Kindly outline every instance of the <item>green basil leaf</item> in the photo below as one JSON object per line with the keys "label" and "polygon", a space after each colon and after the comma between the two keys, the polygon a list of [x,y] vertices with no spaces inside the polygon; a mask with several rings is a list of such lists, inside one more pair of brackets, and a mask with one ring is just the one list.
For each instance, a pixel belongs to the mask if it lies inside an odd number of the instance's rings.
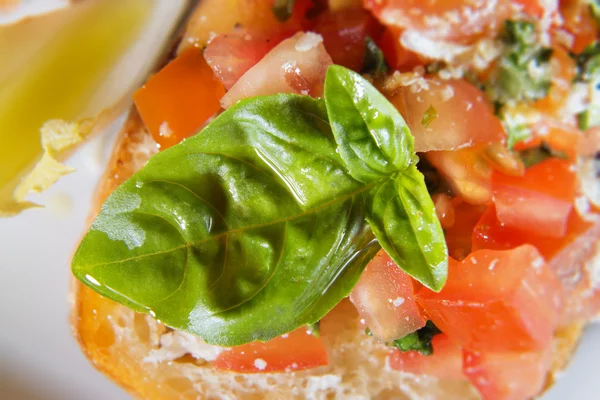
{"label": "green basil leaf", "polygon": [[416,331],[409,334],[402,338],[390,342],[389,345],[398,349],[404,352],[407,351],[416,351],[424,355],[432,355],[434,350],[431,342],[434,336],[441,333],[441,332],[430,319],[425,326]]}
{"label": "green basil leaf", "polygon": [[258,340],[266,341],[304,325],[317,322],[352,290],[365,266],[379,248],[367,224],[363,195],[374,186],[358,182],[348,174],[339,155],[328,123],[323,101],[295,95],[277,95],[241,101],[219,116],[199,134],[152,157],[147,165],[117,189],[108,199],[74,256],[72,268],[76,277],[101,294],[141,312],[150,313],[171,327],[196,334],[212,345],[231,346]]}
{"label": "green basil leaf", "polygon": [[361,73],[368,74],[375,76],[378,76],[387,72],[388,72],[389,68],[385,60],[384,55],[382,51],[372,39],[371,37],[367,36],[365,39],[365,50],[363,66]]}
{"label": "green basil leaf", "polygon": [[346,68],[334,65],[328,68],[325,83],[325,100],[332,129],[338,146],[338,150],[350,173],[354,178],[362,182],[369,182],[386,177],[395,172],[406,169],[412,164],[416,164],[416,157],[414,151],[414,140],[402,116],[386,98],[367,81],[358,74]]}
{"label": "green basil leaf", "polygon": [[371,190],[367,196],[368,221],[380,244],[401,269],[426,286],[435,291],[441,290],[447,278],[447,249],[443,231],[435,212],[435,208],[427,189],[423,176],[414,165],[404,171],[390,177]]}

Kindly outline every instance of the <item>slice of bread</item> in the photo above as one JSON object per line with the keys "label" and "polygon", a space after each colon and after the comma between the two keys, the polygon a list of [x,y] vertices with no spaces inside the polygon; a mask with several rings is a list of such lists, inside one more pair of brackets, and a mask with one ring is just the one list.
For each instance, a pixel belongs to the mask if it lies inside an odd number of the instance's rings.
{"label": "slice of bread", "polygon": [[[321,334],[329,355],[329,365],[306,371],[272,374],[246,374],[217,371],[211,366],[210,357],[195,356],[179,351],[168,355],[160,360],[153,356],[161,345],[161,337],[170,330],[149,316],[136,313],[125,307],[101,296],[73,279],[72,290],[72,329],[85,354],[96,367],[136,397],[146,399],[289,399],[293,398],[328,399],[334,398],[421,399],[476,399],[480,397],[467,381],[440,380],[432,377],[416,376],[389,369],[386,365],[387,347],[364,334],[364,329],[360,327],[355,309],[346,299],[321,321]],[[148,158],[156,152],[156,146],[134,109],[130,115],[121,133],[104,176],[100,183],[90,218],[95,217],[105,199],[116,187],[144,165]],[[554,343],[555,347],[552,370],[548,377],[548,386],[553,382],[558,372],[566,366],[582,332],[582,324],[576,324],[557,332]]]}

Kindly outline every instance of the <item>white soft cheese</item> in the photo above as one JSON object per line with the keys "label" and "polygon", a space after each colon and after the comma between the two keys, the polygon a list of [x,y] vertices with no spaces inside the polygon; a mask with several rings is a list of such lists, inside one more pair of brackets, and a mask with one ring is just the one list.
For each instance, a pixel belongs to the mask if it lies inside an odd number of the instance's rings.
{"label": "white soft cheese", "polygon": [[306,52],[311,50],[320,44],[324,39],[318,34],[310,32],[307,32],[298,39],[295,45],[295,50],[302,52]]}
{"label": "white soft cheese", "polygon": [[145,362],[156,363],[175,360],[187,354],[189,354],[196,359],[202,359],[208,361],[214,361],[223,350],[223,348],[207,344],[199,338],[186,332],[177,331],[174,331],[163,334],[160,338],[160,348],[152,350],[144,359]]}

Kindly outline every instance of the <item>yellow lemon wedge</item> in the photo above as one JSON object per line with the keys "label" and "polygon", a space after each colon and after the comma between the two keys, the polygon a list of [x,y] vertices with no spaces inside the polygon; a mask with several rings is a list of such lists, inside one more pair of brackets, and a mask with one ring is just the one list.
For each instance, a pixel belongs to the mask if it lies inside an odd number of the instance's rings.
{"label": "yellow lemon wedge", "polygon": [[66,9],[23,20],[12,25],[0,27],[0,136],[0,216],[10,216],[35,205],[24,200],[28,193],[43,191],[61,176],[73,170],[59,163],[86,137],[99,130],[123,111],[128,104],[131,92],[142,83],[156,61],[163,53],[189,2],[184,0],[90,0],[74,4]]}

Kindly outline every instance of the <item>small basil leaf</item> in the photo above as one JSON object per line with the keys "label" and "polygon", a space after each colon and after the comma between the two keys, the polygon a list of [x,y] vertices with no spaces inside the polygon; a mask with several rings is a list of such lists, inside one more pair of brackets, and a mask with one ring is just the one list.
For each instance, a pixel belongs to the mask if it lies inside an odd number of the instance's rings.
{"label": "small basil leaf", "polygon": [[402,351],[416,351],[424,355],[432,355],[434,350],[431,342],[434,336],[441,333],[441,332],[432,321],[427,321],[426,325],[418,330],[409,334],[402,338],[390,342],[389,345],[394,347]]}
{"label": "small basil leaf", "polygon": [[[288,20],[292,15],[295,3],[295,0],[275,0],[272,9],[272,11],[275,16],[280,22],[284,22]],[[239,7],[244,7],[243,5]]]}
{"label": "small basil leaf", "polygon": [[336,149],[322,101],[292,94],[243,100],[219,116],[199,134],[152,157],[148,164],[117,189],[108,199],[74,256],[72,268],[76,277],[103,295],[139,311],[151,313],[169,326],[196,334],[212,345],[231,346],[258,340],[265,341],[319,320],[352,290],[366,264],[379,248],[367,224],[363,195],[373,186],[359,183],[348,174]]}
{"label": "small basil leaf", "polygon": [[438,116],[437,110],[432,106],[434,105],[430,105],[425,112],[422,119],[421,124],[427,129],[430,125]]}
{"label": "small basil leaf", "polygon": [[436,214],[434,205],[430,197],[422,174],[414,166],[410,166],[407,170],[385,180],[367,194],[367,218],[371,227],[380,244],[401,269],[429,288],[435,291],[440,291],[446,281],[447,273],[447,250],[444,234]]}
{"label": "small basil leaf", "polygon": [[519,151],[519,156],[525,167],[529,168],[542,162],[550,158],[568,159],[567,155],[564,152],[552,149],[546,142],[542,142],[539,146]]}
{"label": "small basil leaf", "polygon": [[338,146],[338,150],[350,173],[354,178],[362,182],[369,182],[386,177],[395,172],[402,170],[415,163],[414,140],[403,118],[391,103],[367,81],[358,74],[345,68],[335,65],[328,68],[325,83],[325,100],[332,129]]}
{"label": "small basil leaf", "polygon": [[368,35],[365,39],[365,53],[364,58],[363,69],[360,73],[367,74],[377,76],[386,73],[389,69],[382,51],[377,45]]}

